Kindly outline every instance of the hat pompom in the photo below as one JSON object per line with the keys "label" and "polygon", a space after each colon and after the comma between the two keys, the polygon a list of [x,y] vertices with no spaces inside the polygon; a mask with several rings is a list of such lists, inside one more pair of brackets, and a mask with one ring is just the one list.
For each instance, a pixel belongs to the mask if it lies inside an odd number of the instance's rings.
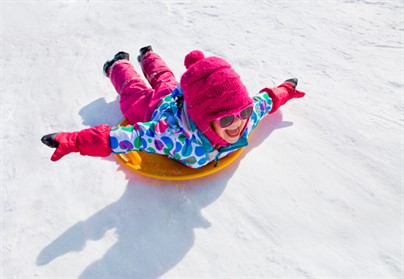
{"label": "hat pompom", "polygon": [[195,50],[186,55],[186,56],[184,60],[184,64],[187,70],[191,65],[192,65],[202,59],[204,59],[204,55],[202,51],[198,50]]}

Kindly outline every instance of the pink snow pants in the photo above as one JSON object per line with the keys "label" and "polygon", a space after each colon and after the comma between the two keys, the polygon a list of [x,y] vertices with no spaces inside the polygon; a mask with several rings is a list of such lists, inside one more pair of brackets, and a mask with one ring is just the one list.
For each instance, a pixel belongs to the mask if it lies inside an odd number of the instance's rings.
{"label": "pink snow pants", "polygon": [[110,79],[115,89],[120,96],[120,107],[123,114],[130,124],[134,124],[138,122],[146,122],[150,120],[153,112],[161,99],[171,93],[178,83],[175,78],[174,75],[159,55],[149,50],[142,58],[140,62],[143,73],[151,86],[151,88],[147,86],[141,77],[134,69],[131,63],[126,60],[120,60],[113,64],[109,72]]}

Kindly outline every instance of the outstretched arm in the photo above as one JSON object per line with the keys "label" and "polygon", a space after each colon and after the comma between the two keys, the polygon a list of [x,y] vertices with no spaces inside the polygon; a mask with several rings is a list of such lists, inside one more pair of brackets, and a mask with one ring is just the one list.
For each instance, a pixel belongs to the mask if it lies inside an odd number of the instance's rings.
{"label": "outstretched arm", "polygon": [[81,155],[85,155],[97,157],[106,157],[112,152],[110,146],[110,131],[111,129],[109,125],[101,125],[75,132],[64,132],[49,134],[42,137],[41,141],[46,145],[52,148],[56,148],[56,149],[51,158],[52,161],[57,161],[67,154],[74,152],[80,152]]}

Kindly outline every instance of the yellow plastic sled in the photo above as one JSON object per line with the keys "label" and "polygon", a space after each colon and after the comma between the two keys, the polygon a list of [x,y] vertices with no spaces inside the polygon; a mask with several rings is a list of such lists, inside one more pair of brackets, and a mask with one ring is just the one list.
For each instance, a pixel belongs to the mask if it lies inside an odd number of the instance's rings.
{"label": "yellow plastic sled", "polygon": [[[244,148],[241,148],[225,157],[220,159],[216,167],[214,166],[216,162],[212,162],[202,168],[193,169],[182,164],[166,156],[158,154],[152,154],[142,151],[134,151],[124,154],[116,154],[117,159],[126,167],[142,175],[156,179],[167,180],[190,180],[203,177],[218,172],[229,165],[240,155]],[[120,125],[127,125],[127,121],[123,121]]]}

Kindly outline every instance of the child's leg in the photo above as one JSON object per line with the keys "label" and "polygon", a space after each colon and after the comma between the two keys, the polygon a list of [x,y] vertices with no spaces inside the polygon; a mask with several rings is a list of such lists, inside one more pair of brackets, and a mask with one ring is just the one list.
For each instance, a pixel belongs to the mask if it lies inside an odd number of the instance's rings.
{"label": "child's leg", "polygon": [[126,60],[119,60],[111,66],[109,77],[114,87],[120,96],[120,106],[123,114],[130,124],[133,124],[137,122],[148,121],[149,118],[146,112],[153,95],[154,91],[153,89],[149,88],[140,76],[134,69],[130,62]]}
{"label": "child's leg", "polygon": [[159,55],[152,51],[148,51],[145,55],[141,57],[140,62],[143,72],[145,76],[154,90],[154,92],[151,98],[146,114],[147,115],[151,116],[155,108],[161,100],[163,98],[172,92],[178,83],[175,78],[173,73]]}

